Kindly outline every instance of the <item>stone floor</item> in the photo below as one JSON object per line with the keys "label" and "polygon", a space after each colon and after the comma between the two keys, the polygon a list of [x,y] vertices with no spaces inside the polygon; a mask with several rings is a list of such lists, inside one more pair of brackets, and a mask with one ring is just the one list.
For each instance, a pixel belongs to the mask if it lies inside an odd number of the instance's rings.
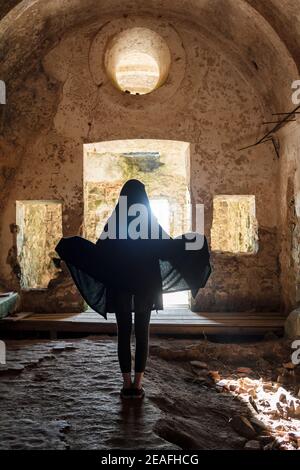
{"label": "stone floor", "polygon": [[[299,402],[297,398],[299,380],[295,370],[286,369],[281,365],[290,361],[290,345],[283,340],[272,340],[248,344],[222,344],[194,339],[188,340],[152,338],[145,380],[146,398],[142,401],[132,400],[122,401],[119,397],[121,382],[116,352],[116,337],[101,336],[73,340],[57,341],[37,340],[7,341],[7,364],[0,367],[0,449],[9,449],[215,449],[270,448],[300,448],[300,432],[298,416],[280,414],[275,418],[271,397],[276,394],[286,392],[285,404],[292,394],[294,410],[297,415]],[[266,395],[262,398],[249,391],[249,383],[252,390],[259,385]],[[284,381],[277,378],[280,370]],[[278,380],[287,384],[277,384]]]}

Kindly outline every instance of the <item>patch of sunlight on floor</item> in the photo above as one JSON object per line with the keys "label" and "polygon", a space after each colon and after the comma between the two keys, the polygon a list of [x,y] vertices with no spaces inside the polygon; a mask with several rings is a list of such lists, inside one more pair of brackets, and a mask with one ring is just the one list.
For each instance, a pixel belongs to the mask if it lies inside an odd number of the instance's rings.
{"label": "patch of sunlight on floor", "polygon": [[177,292],[165,294],[163,294],[163,298],[164,308],[173,308],[178,306],[179,307],[188,308],[189,306],[189,296],[188,291],[184,291],[182,292]]}

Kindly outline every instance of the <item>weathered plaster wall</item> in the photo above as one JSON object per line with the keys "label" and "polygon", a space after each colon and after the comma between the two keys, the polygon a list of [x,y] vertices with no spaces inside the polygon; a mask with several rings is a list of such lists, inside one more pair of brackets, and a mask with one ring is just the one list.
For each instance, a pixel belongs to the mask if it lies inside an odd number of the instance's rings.
{"label": "weathered plaster wall", "polygon": [[296,306],[300,304],[300,122],[286,125],[280,132],[280,181],[278,195],[279,215],[279,230],[281,245],[280,259],[281,267],[281,271],[282,299],[287,313]]}
{"label": "weathered plaster wall", "polygon": [[33,69],[47,49],[61,38],[65,32],[88,22],[98,24],[106,19],[111,12],[122,17],[130,17],[138,12],[169,20],[173,17],[193,21],[250,81],[270,107],[285,106],[290,87],[290,78],[295,68],[295,63],[299,65],[299,18],[293,13],[298,11],[298,0],[269,0],[265,2],[258,0],[166,0],[106,0],[70,0],[66,2],[54,0],[36,0],[10,1],[8,7],[7,0],[0,0],[0,8],[7,12],[11,5],[18,4],[1,20],[0,31],[1,57],[3,57],[2,72],[4,80],[23,80],[27,73]]}
{"label": "weathered plaster wall", "polygon": [[[206,289],[200,295],[194,307],[203,310],[244,310],[254,309],[277,310],[280,300],[277,233],[276,187],[279,165],[271,144],[240,152],[238,148],[254,140],[261,134],[264,111],[259,95],[227,59],[193,25],[179,20],[154,19],[150,17],[132,18],[94,24],[69,33],[46,55],[43,61],[12,96],[7,114],[2,145],[3,177],[6,183],[1,215],[1,248],[0,260],[1,280],[7,287],[18,289],[17,268],[15,254],[15,201],[29,199],[64,200],[63,212],[64,236],[78,234],[83,220],[83,143],[109,140],[142,138],[179,140],[191,143],[191,192],[193,203],[205,203],[205,229],[209,239],[212,220],[212,197],[217,194],[255,194],[259,227],[259,250],[256,255],[238,256],[213,255],[214,272]],[[101,52],[109,36],[124,27],[143,24],[163,35],[171,50],[172,64],[169,78],[164,86],[151,94],[137,97],[121,94],[108,80],[103,69]],[[63,274],[57,281],[52,282],[47,294],[39,292],[23,295],[23,305],[32,310],[64,310],[81,308],[75,288],[70,289],[69,278]]]}

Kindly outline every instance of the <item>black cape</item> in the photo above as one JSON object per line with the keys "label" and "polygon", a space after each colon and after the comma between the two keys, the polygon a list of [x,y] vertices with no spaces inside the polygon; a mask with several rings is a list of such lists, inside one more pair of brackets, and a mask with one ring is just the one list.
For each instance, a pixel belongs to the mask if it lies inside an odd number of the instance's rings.
{"label": "black cape", "polygon": [[65,262],[76,285],[81,295],[90,307],[107,319],[107,312],[115,312],[114,306],[113,289],[118,288],[124,289],[134,294],[142,290],[146,286],[156,292],[153,310],[163,310],[162,294],[187,290],[191,290],[193,297],[195,297],[199,289],[204,287],[211,273],[210,256],[206,237],[202,236],[203,246],[196,250],[186,250],[186,241],[190,242],[192,237],[200,234],[185,234],[180,237],[165,239],[115,239],[104,239],[100,237],[96,243],[79,236],[65,237],[60,240],[56,247],[56,251]]}

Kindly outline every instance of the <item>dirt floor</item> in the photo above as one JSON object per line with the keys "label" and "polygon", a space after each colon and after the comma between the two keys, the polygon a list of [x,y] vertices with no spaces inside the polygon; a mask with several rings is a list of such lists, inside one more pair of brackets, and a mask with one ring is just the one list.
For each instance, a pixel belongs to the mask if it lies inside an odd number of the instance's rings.
{"label": "dirt floor", "polygon": [[300,449],[300,400],[299,396],[300,366],[295,367],[291,362],[291,342],[273,337],[260,342],[234,343],[225,344],[196,339],[151,338],[150,354],[144,381],[146,396],[144,400],[133,399],[122,401],[119,396],[121,380],[116,352],[116,337],[100,336],[81,339],[57,341],[39,340],[7,341],[7,364],[0,366],[0,449],[207,449]]}

